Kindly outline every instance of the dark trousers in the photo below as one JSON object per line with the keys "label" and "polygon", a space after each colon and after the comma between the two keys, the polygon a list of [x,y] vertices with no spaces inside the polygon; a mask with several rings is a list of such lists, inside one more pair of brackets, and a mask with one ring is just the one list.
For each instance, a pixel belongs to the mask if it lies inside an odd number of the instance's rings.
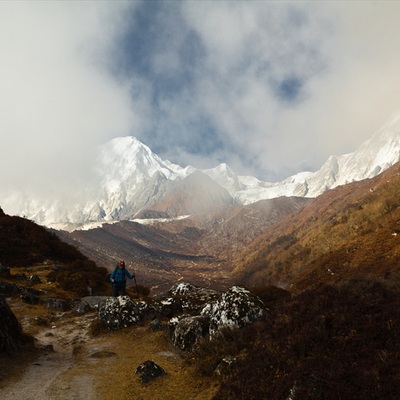
{"label": "dark trousers", "polygon": [[112,296],[115,297],[122,296],[126,295],[125,285],[123,286],[112,286]]}

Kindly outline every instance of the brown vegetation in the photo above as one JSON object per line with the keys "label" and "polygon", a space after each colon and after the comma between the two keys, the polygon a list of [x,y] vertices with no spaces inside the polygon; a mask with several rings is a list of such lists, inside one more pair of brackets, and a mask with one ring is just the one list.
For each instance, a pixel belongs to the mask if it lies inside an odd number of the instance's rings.
{"label": "brown vegetation", "polygon": [[[98,267],[95,263],[79,252],[77,248],[62,241],[53,233],[29,220],[20,217],[8,216],[0,208],[0,263],[5,266],[19,269],[44,263],[46,272],[43,278],[46,281],[54,281],[64,291],[73,293],[77,296],[88,295],[92,289],[98,292],[104,292],[108,273],[107,269]],[[39,267],[39,271],[44,269]]]}
{"label": "brown vegetation", "polygon": [[0,208],[0,261],[3,265],[12,266],[27,266],[50,259],[61,262],[67,262],[87,259],[76,248],[63,242],[54,234],[42,227],[27,219],[19,217],[6,215]]}
{"label": "brown vegetation", "polygon": [[87,231],[61,232],[57,233],[62,239],[74,244],[98,265],[111,269],[118,258],[127,260],[127,267],[136,270],[141,283],[152,288],[152,292],[167,290],[174,283],[180,279],[204,286],[224,290],[231,284],[232,259],[235,253],[250,243],[270,226],[277,223],[287,214],[304,206],[310,199],[291,197],[292,198],[281,197],[281,198],[265,200],[245,206],[220,207],[206,213],[183,219],[145,225],[125,220],[114,224],[104,224],[102,228],[92,229]]}
{"label": "brown vegetation", "polygon": [[[201,399],[266,399],[271,400],[304,399],[397,399],[400,389],[400,293],[400,163],[375,178],[339,187],[311,201],[301,210],[285,218],[269,229],[236,258],[235,280],[250,288],[263,300],[269,311],[267,321],[250,325],[237,331],[225,331],[215,342],[206,340],[184,359],[165,358],[164,351],[175,353],[166,340],[165,332],[149,333],[147,325],[118,332],[105,331],[101,324],[93,324],[91,331],[102,350],[121,354],[120,358],[107,361],[107,369],[102,369],[86,358],[80,359],[87,349],[77,350],[78,368],[68,371],[65,376],[70,382],[86,372],[97,381],[100,398],[106,399],[116,395],[122,398],[161,398],[167,393],[170,398],[181,398],[190,389]],[[48,265],[29,267],[26,271],[37,273],[41,279],[55,281],[46,293],[72,298],[82,295],[91,281],[95,286],[101,282],[108,284],[106,271],[84,257],[72,257],[78,251],[71,246],[65,247],[44,229],[31,226],[31,222],[6,216],[0,212],[0,262],[17,266],[48,259],[63,260],[62,268],[53,270]],[[155,354],[162,365],[166,364],[172,373],[159,379],[160,384],[142,385],[125,372],[116,393],[110,390],[108,377],[121,378],[119,372],[137,365],[140,356]],[[165,245],[178,240],[184,229],[196,243],[196,251],[207,245],[201,228],[170,224],[171,233],[175,228],[177,234],[168,238],[167,231],[159,231],[158,237]],[[32,319],[39,317],[50,323],[55,316],[39,306],[23,305],[22,309],[14,309],[18,318]],[[140,229],[150,237],[151,229],[134,227],[126,221],[123,238],[117,242],[127,251],[133,243],[127,241],[131,230]],[[174,265],[165,248],[160,252],[150,249],[154,257],[165,256],[164,268],[180,272],[181,264]],[[129,288],[128,294],[137,298],[148,294],[146,287],[138,286]],[[234,237],[231,230],[218,232],[224,241]],[[195,254],[185,252],[184,261],[198,262]],[[150,247],[137,240],[134,245],[146,253]],[[185,244],[180,242],[180,251],[190,241],[186,235]],[[222,246],[221,242],[213,244],[214,251]],[[195,266],[189,273],[199,273]],[[202,269],[208,278],[213,275]],[[245,225],[243,236],[250,225]]]}
{"label": "brown vegetation", "polygon": [[285,218],[277,225],[269,229],[258,239],[237,256],[235,263],[235,280],[253,287],[260,283],[278,285],[294,291],[300,291],[320,283],[334,283],[346,278],[359,274],[371,273],[381,277],[397,271],[400,265],[400,201],[398,197],[400,190],[400,165],[399,163],[375,178],[349,184],[327,192],[311,202],[300,211]]}
{"label": "brown vegetation", "polygon": [[[230,332],[211,344],[206,343],[195,353],[199,371],[210,375],[225,358],[225,368],[221,377],[221,385],[213,400],[263,399],[270,400],[303,399],[379,399],[396,400],[400,389],[400,293],[398,276],[396,281],[379,281],[374,278],[358,279],[344,281],[338,286],[323,285],[294,296],[282,294],[268,303],[271,315],[270,319],[264,323],[254,324],[235,332]],[[270,297],[271,288],[266,288],[265,298]]]}

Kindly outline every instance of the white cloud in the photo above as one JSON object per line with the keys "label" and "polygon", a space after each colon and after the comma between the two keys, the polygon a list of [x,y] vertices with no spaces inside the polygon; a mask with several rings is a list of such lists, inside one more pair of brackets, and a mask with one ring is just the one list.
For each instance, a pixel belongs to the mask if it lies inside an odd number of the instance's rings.
{"label": "white cloud", "polygon": [[[342,2],[308,3],[226,2],[218,2],[217,6],[210,7],[208,3],[186,3],[186,13],[191,25],[200,34],[207,49],[209,71],[199,71],[200,78],[197,90],[198,106],[206,109],[208,114],[217,121],[226,142],[231,141],[257,159],[260,170],[283,179],[282,172],[295,172],[304,167],[317,169],[330,154],[340,154],[352,151],[379,128],[393,112],[400,111],[399,85],[400,81],[400,26],[397,20],[400,10],[400,2]],[[274,90],[273,82],[297,76],[301,85],[299,98],[293,104],[281,101]]]}
{"label": "white cloud", "polygon": [[115,26],[107,24],[109,11],[117,12],[104,6],[96,6],[92,3],[56,2],[9,2],[0,4],[0,43],[2,60],[0,64],[0,73],[2,77],[0,96],[0,107],[2,114],[0,121],[1,140],[0,145],[0,164],[2,189],[18,186],[37,190],[56,191],[63,188],[63,182],[68,183],[68,189],[90,169],[91,148],[117,134],[128,134],[138,125],[132,110],[129,90],[104,73],[102,62]]}
{"label": "white cloud", "polygon": [[[0,170],[1,190],[11,187],[56,191],[76,185],[79,180],[85,181],[90,171],[91,149],[114,136],[134,135],[172,162],[207,168],[226,161],[238,174],[251,174],[266,180],[281,179],[300,170],[318,168],[329,155],[352,151],[378,129],[394,111],[400,111],[400,52],[400,25],[397,20],[400,10],[399,2],[239,2],[0,2],[0,74]],[[136,47],[129,53],[129,46],[120,51],[122,40],[135,40]],[[139,21],[146,12],[148,21]],[[134,24],[134,36],[128,36]]]}

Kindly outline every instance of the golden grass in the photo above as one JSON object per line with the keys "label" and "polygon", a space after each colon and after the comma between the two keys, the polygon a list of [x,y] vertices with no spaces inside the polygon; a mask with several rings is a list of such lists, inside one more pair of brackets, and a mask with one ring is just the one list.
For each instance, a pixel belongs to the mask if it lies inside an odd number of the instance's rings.
{"label": "golden grass", "polygon": [[[218,380],[214,377],[204,377],[198,373],[194,364],[189,362],[176,351],[164,331],[154,332],[150,330],[148,321],[146,324],[117,331],[104,330],[97,326],[95,313],[82,316],[75,315],[73,311],[63,312],[50,310],[42,303],[35,305],[26,304],[16,297],[7,301],[23,328],[24,333],[31,335],[38,339],[37,346],[44,342],[54,343],[57,352],[61,354],[61,363],[70,364],[72,354],[72,364],[61,373],[48,389],[48,394],[56,399],[80,385],[83,389],[86,384],[99,400],[129,399],[144,400],[186,399],[211,400],[218,387]],[[0,358],[0,368],[4,373],[0,375],[1,382],[0,389],[23,378],[24,373],[41,354],[39,351],[23,351],[11,359],[5,356]],[[42,283],[33,285],[35,289],[47,291],[45,297],[74,299],[76,295],[66,292],[54,283],[46,284],[49,267],[43,264],[27,268],[11,269],[12,273],[36,274],[42,279]],[[152,360],[163,368],[168,374],[144,385],[134,373],[138,366],[147,360]],[[20,286],[25,285],[25,281],[7,280]],[[141,296],[130,290],[129,294],[137,298]],[[93,357],[99,351],[102,357]],[[39,317],[41,324],[36,323]]]}

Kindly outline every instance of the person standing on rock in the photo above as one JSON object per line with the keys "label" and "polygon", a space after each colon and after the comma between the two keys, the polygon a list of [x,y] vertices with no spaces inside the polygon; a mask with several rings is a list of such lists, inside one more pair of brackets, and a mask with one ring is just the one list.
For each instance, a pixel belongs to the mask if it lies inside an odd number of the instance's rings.
{"label": "person standing on rock", "polygon": [[121,295],[126,295],[126,282],[127,278],[132,279],[135,277],[135,274],[130,274],[128,270],[125,269],[125,262],[120,259],[115,268],[111,274],[110,279],[112,283],[112,296],[117,297]]}

